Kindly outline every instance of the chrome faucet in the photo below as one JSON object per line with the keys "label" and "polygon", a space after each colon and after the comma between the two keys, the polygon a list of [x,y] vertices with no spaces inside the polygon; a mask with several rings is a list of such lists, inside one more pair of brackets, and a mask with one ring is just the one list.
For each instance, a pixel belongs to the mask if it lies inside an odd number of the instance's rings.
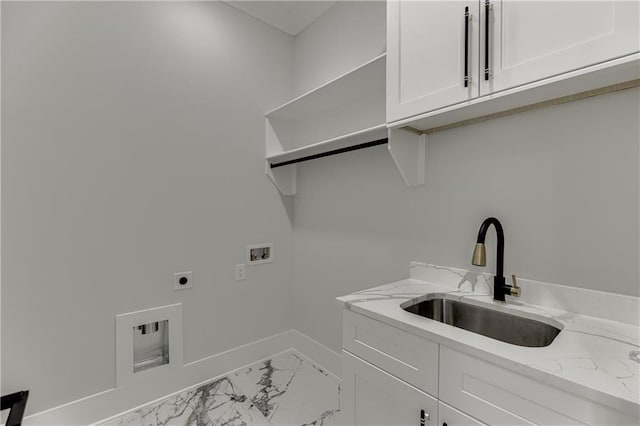
{"label": "chrome faucet", "polygon": [[507,285],[503,274],[504,254],[504,234],[502,226],[498,219],[490,217],[483,221],[480,227],[477,239],[477,243],[474,250],[472,260],[472,264],[478,266],[486,266],[486,256],[485,241],[486,233],[490,225],[494,225],[497,235],[497,260],[496,273],[494,279],[494,300],[505,301],[505,294],[517,297],[519,297],[521,291],[517,284],[515,275],[512,276],[513,286]]}

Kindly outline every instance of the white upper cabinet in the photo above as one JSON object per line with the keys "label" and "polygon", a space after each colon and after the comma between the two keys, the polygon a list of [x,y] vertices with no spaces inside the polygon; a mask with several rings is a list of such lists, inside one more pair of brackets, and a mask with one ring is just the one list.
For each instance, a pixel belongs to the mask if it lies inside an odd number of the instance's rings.
{"label": "white upper cabinet", "polygon": [[[423,130],[523,106],[638,79],[638,53],[640,49],[640,14],[638,1],[520,1],[516,0],[432,1],[390,0],[387,7],[387,123],[402,121],[402,125],[414,120],[422,120],[414,128]],[[510,98],[497,100],[504,95]],[[465,10],[471,15],[465,18]],[[469,77],[465,88],[465,76]]]}
{"label": "white upper cabinet", "polygon": [[[487,77],[481,72],[480,90],[482,95],[510,88],[638,52],[640,48],[639,19],[639,3],[635,1],[515,1],[481,1],[480,27],[481,70],[488,66],[491,74]],[[488,56],[484,55],[488,46]]]}
{"label": "white upper cabinet", "polygon": [[390,122],[426,111],[461,102],[478,96],[479,20],[479,1],[387,1],[387,121]]}

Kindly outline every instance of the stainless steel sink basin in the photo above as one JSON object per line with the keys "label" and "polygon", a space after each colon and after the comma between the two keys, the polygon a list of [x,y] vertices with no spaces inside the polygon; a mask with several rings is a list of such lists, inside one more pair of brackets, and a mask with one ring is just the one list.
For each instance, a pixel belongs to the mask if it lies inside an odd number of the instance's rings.
{"label": "stainless steel sink basin", "polygon": [[542,347],[550,345],[559,333],[561,329],[547,323],[472,304],[429,295],[426,300],[405,302],[401,307],[408,312],[476,333],[511,344],[528,347]]}

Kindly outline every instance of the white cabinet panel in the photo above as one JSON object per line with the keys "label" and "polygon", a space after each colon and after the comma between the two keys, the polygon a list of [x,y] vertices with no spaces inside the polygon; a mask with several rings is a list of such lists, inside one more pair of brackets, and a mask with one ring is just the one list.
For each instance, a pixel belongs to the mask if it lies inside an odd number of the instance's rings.
{"label": "white cabinet panel", "polygon": [[[387,121],[390,122],[444,106],[454,104],[478,96],[478,81],[479,3],[475,1],[388,1],[387,9]],[[467,44],[468,73],[470,80],[466,88],[464,84],[465,70],[465,7],[469,10]]]}
{"label": "white cabinet panel", "polygon": [[342,399],[341,406],[344,411],[343,421],[347,424],[351,425],[372,426],[376,425],[413,426],[420,425],[421,412],[424,411],[424,426],[436,426],[438,418],[438,404],[436,399],[408,384],[343,350],[343,378],[341,394]]}
{"label": "white cabinet panel", "polygon": [[438,396],[438,344],[358,314],[345,310],[343,314],[343,347],[347,350],[365,360],[409,383],[435,396]]}
{"label": "white cabinet panel", "polygon": [[[502,0],[490,2],[489,21],[489,65],[492,75],[488,81],[481,75],[481,95],[502,90],[585,67],[640,51],[639,14],[639,3],[635,1],[557,1],[550,2]],[[481,8],[481,69],[485,68],[485,1]]]}
{"label": "white cabinet panel", "polygon": [[637,424],[638,419],[591,401],[546,385],[532,379],[498,367],[489,363],[441,346],[440,361],[440,399],[462,411],[488,424],[509,426],[538,424],[543,425],[624,425]]}
{"label": "white cabinet panel", "polygon": [[[556,1],[519,0],[435,1],[390,0],[387,4],[387,102],[386,115],[388,123],[401,122],[421,131],[561,97],[640,79],[640,1],[604,1]],[[464,87],[465,57],[468,62],[469,84]],[[465,11],[467,7],[470,14],[467,37],[465,38]],[[568,82],[559,91],[556,87],[559,79]],[[501,94],[506,94],[511,100],[500,101]],[[468,43],[468,52],[465,56],[465,39]]]}
{"label": "white cabinet panel", "polygon": [[439,402],[438,409],[438,425],[447,426],[486,426],[477,420],[446,404]]}

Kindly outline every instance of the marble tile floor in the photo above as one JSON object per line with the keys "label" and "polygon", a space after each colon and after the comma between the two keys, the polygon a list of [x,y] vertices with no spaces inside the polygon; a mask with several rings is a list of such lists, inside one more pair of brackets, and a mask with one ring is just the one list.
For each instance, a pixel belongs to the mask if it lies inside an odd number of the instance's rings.
{"label": "marble tile floor", "polygon": [[339,411],[340,384],[336,378],[297,353],[290,351],[236,371],[199,386],[191,388],[162,400],[98,423],[94,426],[159,426],[163,425],[232,426],[272,425],[277,426],[334,426],[338,424],[336,418]]}

